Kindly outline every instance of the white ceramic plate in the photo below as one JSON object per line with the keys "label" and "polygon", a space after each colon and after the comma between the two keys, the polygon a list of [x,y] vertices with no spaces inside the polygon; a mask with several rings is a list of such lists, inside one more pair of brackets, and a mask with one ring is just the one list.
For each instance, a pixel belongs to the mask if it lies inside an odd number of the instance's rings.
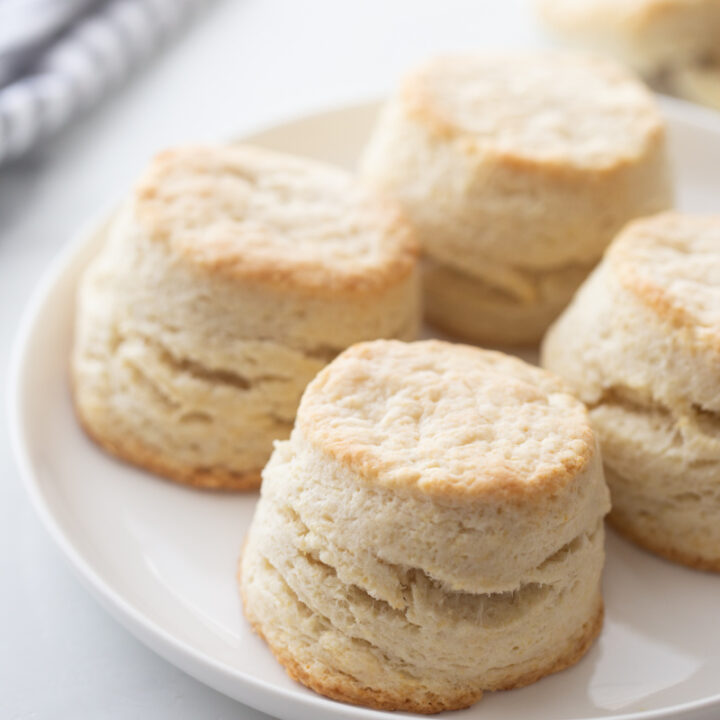
{"label": "white ceramic plate", "polygon": [[[235,582],[236,559],[257,496],[202,493],[163,481],[109,458],[82,434],[73,416],[66,367],[71,341],[74,290],[79,276],[99,244],[91,226],[62,254],[40,287],[26,316],[15,357],[10,398],[11,425],[16,453],[30,494],[50,532],[89,588],[119,621],[162,656],[213,687],[245,703],[287,720],[322,720],[326,718],[387,718],[399,716],[344,705],[320,697],[292,682],[243,620]],[[720,578],[671,565],[631,546],[610,533],[605,581],[606,625],[599,641],[577,666],[522,690],[490,694],[473,708],[452,714],[456,720],[468,718],[515,720],[559,720],[601,718],[719,717],[720,713]],[[720,166],[720,120],[710,113],[671,102],[663,104],[669,121],[672,152],[678,179],[680,206],[694,210],[717,210],[717,185]],[[368,132],[377,106],[364,105],[309,117],[262,132],[249,139],[262,144],[351,166]]]}

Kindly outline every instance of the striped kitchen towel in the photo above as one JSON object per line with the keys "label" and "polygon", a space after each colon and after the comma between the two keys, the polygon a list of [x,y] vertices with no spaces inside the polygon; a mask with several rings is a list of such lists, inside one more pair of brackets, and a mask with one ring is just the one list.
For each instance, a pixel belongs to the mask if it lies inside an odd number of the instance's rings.
{"label": "striped kitchen towel", "polygon": [[191,13],[209,0],[0,0],[0,163],[23,154],[41,139],[57,131],[119,83],[173,33]]}

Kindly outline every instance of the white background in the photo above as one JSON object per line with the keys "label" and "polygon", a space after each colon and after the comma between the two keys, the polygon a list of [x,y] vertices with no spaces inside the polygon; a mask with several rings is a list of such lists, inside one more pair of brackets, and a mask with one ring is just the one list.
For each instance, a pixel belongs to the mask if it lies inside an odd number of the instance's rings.
{"label": "white background", "polygon": [[[224,0],[212,3],[175,42],[115,94],[65,133],[18,163],[0,168],[0,377],[5,378],[12,342],[24,304],[45,267],[83,220],[120,195],[154,151],[177,142],[222,139],[307,112],[386,93],[406,67],[434,52],[483,47],[536,45],[544,40],[523,0]],[[35,516],[21,486],[3,422],[0,445],[0,718],[13,720],[208,719],[258,720],[267,717],[207,689],[147,650],[110,619],[80,586]]]}

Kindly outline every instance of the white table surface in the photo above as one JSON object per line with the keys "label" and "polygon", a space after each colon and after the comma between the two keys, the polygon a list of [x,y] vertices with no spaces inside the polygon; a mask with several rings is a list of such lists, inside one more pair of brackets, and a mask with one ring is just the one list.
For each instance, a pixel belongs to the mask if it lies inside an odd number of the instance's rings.
{"label": "white table surface", "polygon": [[[19,162],[0,168],[0,377],[6,378],[9,355],[21,312],[43,269],[84,219],[120,195],[155,150],[177,142],[225,138],[296,115],[386,93],[404,68],[432,53],[477,47],[537,45],[544,40],[523,0],[224,0],[212,3],[183,35],[112,97],[63,134]],[[222,719],[258,720],[267,717],[206,688],[152,653],[116,624],[81,587],[36,517],[22,487],[11,453],[3,415],[0,427],[0,718],[18,720]]]}

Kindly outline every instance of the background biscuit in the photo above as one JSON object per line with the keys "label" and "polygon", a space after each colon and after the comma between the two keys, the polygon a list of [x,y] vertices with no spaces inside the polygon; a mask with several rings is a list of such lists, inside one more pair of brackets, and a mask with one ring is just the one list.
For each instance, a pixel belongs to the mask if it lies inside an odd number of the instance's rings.
{"label": "background biscuit", "polygon": [[720,570],[720,273],[720,218],[669,213],[635,222],[620,235],[572,303],[548,333],[542,347],[542,365],[567,378],[590,409],[591,420],[599,436],[613,499],[610,521],[633,540],[662,555],[698,567]]}
{"label": "background biscuit", "polygon": [[543,52],[440,57],[409,74],[382,113],[361,162],[363,175],[378,188],[399,198],[415,226],[428,264],[425,298],[427,319],[442,329],[479,343],[535,343],[600,257],[607,244],[628,220],[669,207],[672,196],[666,157],[663,122],[651,96],[641,83],[613,62],[583,55]]}
{"label": "background biscuit", "polygon": [[274,439],[288,437],[303,387],[330,360],[352,342],[379,337],[413,338],[420,318],[414,240],[397,206],[365,190],[339,169],[246,146],[177,149],[158,155],[129,198],[108,226],[106,246],[87,272],[79,289],[73,371],[77,412],[88,433],[114,454],[176,480],[206,487],[241,488],[257,486]]}

